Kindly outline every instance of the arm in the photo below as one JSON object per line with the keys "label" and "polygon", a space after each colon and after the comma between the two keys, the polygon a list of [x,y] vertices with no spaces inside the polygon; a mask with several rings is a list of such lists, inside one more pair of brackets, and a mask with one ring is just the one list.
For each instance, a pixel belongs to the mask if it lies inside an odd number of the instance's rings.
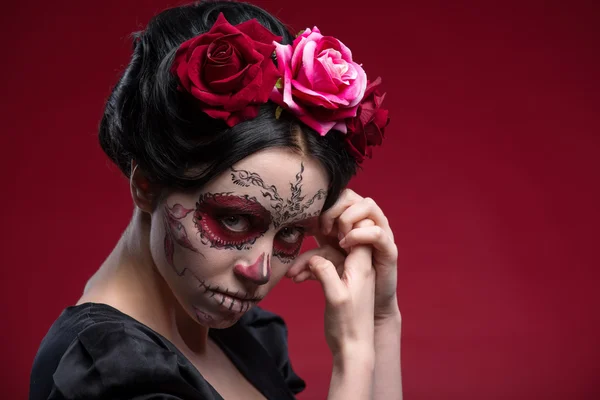
{"label": "arm", "polygon": [[[376,271],[376,277],[374,307],[374,350],[375,354],[374,367],[373,395],[375,400],[395,400],[402,399],[402,384],[400,362],[400,346],[401,318],[397,297],[397,268],[398,250],[387,218],[377,204],[371,198],[363,198],[347,188],[335,204],[321,216],[321,231],[314,236],[320,247],[302,254],[287,273],[296,283],[313,277],[312,271],[307,271],[305,266],[309,257],[320,254],[340,265],[344,262],[344,253],[352,252],[354,247],[367,245],[372,247],[372,265]],[[371,224],[364,225],[363,221],[371,221]]]}
{"label": "arm", "polygon": [[[372,252],[370,246],[355,246],[344,260],[341,277],[331,261],[319,256],[312,256],[309,261],[309,268],[322,285],[326,300],[325,315],[325,334],[327,343],[333,355],[333,368],[328,400],[362,400],[371,398],[375,358],[374,337],[374,322],[375,271],[371,264]],[[360,225],[373,224],[369,221]]]}
{"label": "arm", "polygon": [[356,348],[352,350],[352,354],[334,355],[332,375],[327,400],[367,399],[371,398],[375,355],[372,347],[362,346],[362,348]]}
{"label": "arm", "polygon": [[401,320],[401,316],[396,300],[395,303],[395,308],[389,316],[383,319],[379,319],[375,321],[374,335],[375,349],[375,365],[374,369],[373,400],[402,400],[402,384],[400,354]]}

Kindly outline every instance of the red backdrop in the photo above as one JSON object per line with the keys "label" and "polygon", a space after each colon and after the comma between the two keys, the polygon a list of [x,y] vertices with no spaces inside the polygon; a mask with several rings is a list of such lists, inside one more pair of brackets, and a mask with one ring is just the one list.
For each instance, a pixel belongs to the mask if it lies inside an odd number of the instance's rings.
{"label": "red backdrop", "polygon": [[[270,2],[256,1],[298,30],[313,24],[345,41],[371,76],[383,75],[392,120],[385,143],[351,185],[354,189],[377,200],[391,219],[401,251],[399,297],[403,318],[403,372],[406,399],[591,399],[600,396],[598,377],[599,334],[598,266],[600,106],[598,2],[384,1],[315,0]],[[108,162],[97,144],[96,129],[105,99],[129,56],[129,32],[141,28],[153,14],[176,2],[164,0],[30,1],[4,5],[0,15],[3,35],[1,71],[2,231],[2,386],[3,398],[25,398],[31,364],[39,342],[61,309],[77,300],[85,283],[115,244],[133,212],[126,182]],[[295,368],[309,383],[303,399],[325,398],[331,363],[322,330],[322,298],[318,284],[295,285],[285,281],[263,303],[286,318],[290,328],[290,350]]]}

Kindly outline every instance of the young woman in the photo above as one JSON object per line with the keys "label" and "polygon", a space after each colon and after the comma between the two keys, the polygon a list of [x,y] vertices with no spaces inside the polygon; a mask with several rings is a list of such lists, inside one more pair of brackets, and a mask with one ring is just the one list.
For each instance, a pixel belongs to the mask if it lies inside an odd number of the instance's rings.
{"label": "young woman", "polygon": [[[256,306],[284,275],[298,281],[319,279],[326,297],[325,336],[334,358],[329,399],[401,399],[400,358],[400,316],[396,295],[397,251],[387,219],[375,202],[344,188],[360,163],[380,141],[388,119],[378,86],[352,58],[351,51],[338,40],[321,34],[317,28],[307,29],[294,39],[280,22],[262,10],[250,4],[216,1],[169,9],[156,16],[135,38],[132,59],[108,100],[100,128],[101,147],[129,179],[135,210],[130,223],[117,245],[86,286],[77,304],[64,310],[44,338],[33,365],[29,399],[291,399],[304,388],[304,383],[293,371],[287,354],[286,327],[279,317]],[[319,248],[298,254],[304,238],[310,234],[318,240]]]}

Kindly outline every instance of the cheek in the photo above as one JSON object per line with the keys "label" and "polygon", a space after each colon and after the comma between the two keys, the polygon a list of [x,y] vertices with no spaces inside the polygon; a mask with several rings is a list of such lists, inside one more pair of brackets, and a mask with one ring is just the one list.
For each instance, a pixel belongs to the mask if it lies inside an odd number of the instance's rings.
{"label": "cheek", "polygon": [[208,258],[207,246],[200,243],[195,232],[195,228],[190,219],[175,220],[166,213],[162,215],[155,213],[156,217],[153,216],[150,234],[150,252],[157,269],[176,297],[191,295],[196,292],[201,280],[206,279],[208,265],[217,266],[214,259]]}

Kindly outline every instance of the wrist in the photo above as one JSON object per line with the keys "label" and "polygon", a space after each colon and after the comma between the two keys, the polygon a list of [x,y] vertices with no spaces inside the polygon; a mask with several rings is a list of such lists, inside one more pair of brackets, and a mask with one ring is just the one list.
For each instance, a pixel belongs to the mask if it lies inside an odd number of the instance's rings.
{"label": "wrist", "polygon": [[374,320],[376,330],[378,326],[387,325],[401,325],[401,315],[398,304],[397,296],[395,294],[387,305],[383,307],[378,307],[375,313]]}
{"label": "wrist", "polygon": [[374,349],[357,349],[349,354],[339,354],[335,355],[333,365],[328,400],[368,399],[372,398],[373,380],[375,365]]}
{"label": "wrist", "polygon": [[334,368],[343,373],[356,372],[371,372],[374,370],[375,360],[375,351],[374,346],[370,346],[365,344],[357,344],[344,346],[343,350],[339,351],[338,353],[333,355],[333,364]]}

